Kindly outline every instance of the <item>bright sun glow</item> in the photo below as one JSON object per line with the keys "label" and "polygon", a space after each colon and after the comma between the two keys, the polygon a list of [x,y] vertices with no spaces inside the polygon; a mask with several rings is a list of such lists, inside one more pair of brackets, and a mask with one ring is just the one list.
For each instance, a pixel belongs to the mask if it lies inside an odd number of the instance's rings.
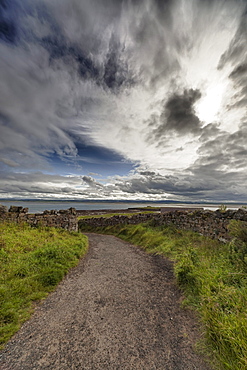
{"label": "bright sun glow", "polygon": [[210,123],[216,120],[220,110],[223,94],[225,88],[223,84],[222,85],[218,85],[216,86],[210,87],[206,90],[206,94],[202,97],[196,105],[195,107],[196,113],[200,120],[206,123]]}

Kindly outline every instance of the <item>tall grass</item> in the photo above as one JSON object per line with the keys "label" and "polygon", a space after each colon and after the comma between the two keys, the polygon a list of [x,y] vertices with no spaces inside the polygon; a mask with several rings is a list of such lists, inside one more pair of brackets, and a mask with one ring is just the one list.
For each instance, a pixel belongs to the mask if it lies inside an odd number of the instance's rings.
{"label": "tall grass", "polygon": [[177,281],[185,296],[184,304],[190,306],[198,312],[205,331],[205,339],[206,347],[216,360],[215,366],[220,369],[247,370],[247,273],[246,269],[247,257],[247,224],[234,221],[230,227],[235,238],[230,244],[223,244],[189,231],[178,230],[173,227],[152,227],[150,223],[146,224],[108,227],[97,231],[113,234],[134,244],[141,246],[148,252],[166,256],[174,261],[174,269]]}
{"label": "tall grass", "polygon": [[48,228],[32,228],[25,224],[20,225],[16,224],[0,224],[0,331],[0,348],[18,330],[23,322],[30,317],[33,309],[33,303],[47,296],[55,287],[68,271],[69,269],[77,264],[79,259],[87,250],[87,238],[80,233],[66,231],[62,229]]}

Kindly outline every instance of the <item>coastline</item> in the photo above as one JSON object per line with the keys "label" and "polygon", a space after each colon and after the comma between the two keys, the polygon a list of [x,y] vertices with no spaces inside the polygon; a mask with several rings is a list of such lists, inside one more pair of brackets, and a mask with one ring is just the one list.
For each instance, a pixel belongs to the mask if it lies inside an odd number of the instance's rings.
{"label": "coastline", "polygon": [[[173,202],[131,201],[105,201],[101,200],[99,201],[95,200],[93,201],[61,200],[20,200],[10,199],[8,200],[0,200],[0,204],[9,208],[11,205],[16,206],[27,208],[29,209],[28,213],[41,213],[46,210],[65,210],[70,208],[74,208],[78,211],[110,211],[114,213],[118,211],[125,210],[137,209],[145,207],[170,208],[182,209],[191,208],[201,208],[209,210],[215,210],[219,208],[221,204],[207,203],[186,203],[171,201]],[[236,209],[241,208],[242,204],[229,204],[225,203],[227,209]]]}

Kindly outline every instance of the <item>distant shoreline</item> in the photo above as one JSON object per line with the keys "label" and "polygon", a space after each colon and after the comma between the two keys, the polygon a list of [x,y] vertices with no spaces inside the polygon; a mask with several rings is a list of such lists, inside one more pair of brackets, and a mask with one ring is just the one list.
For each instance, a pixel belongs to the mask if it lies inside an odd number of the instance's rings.
{"label": "distant shoreline", "polygon": [[53,202],[60,203],[72,202],[77,203],[124,203],[122,204],[129,203],[135,203],[139,204],[140,203],[167,204],[167,205],[171,204],[184,205],[184,204],[199,205],[205,204],[206,205],[215,205],[215,206],[223,204],[228,205],[247,205],[247,202],[228,202],[224,201],[214,202],[198,201],[192,202],[193,201],[188,201],[164,200],[111,200],[89,199],[85,200],[71,199],[61,199],[63,200],[57,199],[29,199],[7,198],[0,198],[0,203],[3,202],[44,202],[49,203]]}
{"label": "distant shoreline", "polygon": [[[215,210],[219,208],[222,203],[194,203],[171,201],[173,202],[143,201],[116,201],[91,200],[87,201],[69,200],[30,200],[10,199],[6,200],[0,199],[0,204],[1,204],[9,208],[11,206],[17,206],[25,208],[28,208],[28,213],[41,213],[46,210],[65,210],[70,208],[74,208],[78,211],[107,210],[107,211],[116,209],[115,210],[119,209],[126,210],[130,208],[145,208],[149,207],[170,208],[201,208],[211,210]],[[240,208],[245,204],[233,203],[223,203],[229,209],[236,209]]]}

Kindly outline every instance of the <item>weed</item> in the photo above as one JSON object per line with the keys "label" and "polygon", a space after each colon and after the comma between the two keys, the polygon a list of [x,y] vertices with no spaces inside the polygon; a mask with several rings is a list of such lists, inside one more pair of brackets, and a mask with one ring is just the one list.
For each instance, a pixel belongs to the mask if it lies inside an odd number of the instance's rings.
{"label": "weed", "polygon": [[223,204],[222,203],[219,209],[219,210],[221,213],[225,213],[227,210],[227,206]]}

